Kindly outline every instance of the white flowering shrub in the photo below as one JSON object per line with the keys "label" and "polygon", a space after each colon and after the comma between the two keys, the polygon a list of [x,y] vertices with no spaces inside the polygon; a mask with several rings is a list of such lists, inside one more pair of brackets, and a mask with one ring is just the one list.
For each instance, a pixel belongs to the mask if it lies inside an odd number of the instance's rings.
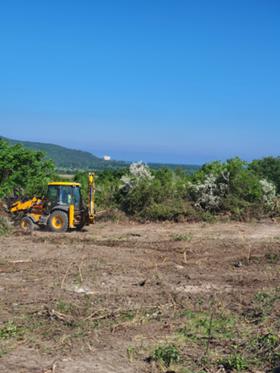
{"label": "white flowering shrub", "polygon": [[222,164],[215,162],[205,166],[197,179],[190,185],[191,194],[195,207],[212,212],[227,211],[240,218],[255,214],[255,216],[260,215],[263,211],[264,206],[266,212],[275,210],[277,194],[276,188],[274,184],[265,179],[260,179],[258,175],[253,171],[249,169],[247,164],[238,159],[234,159]]}
{"label": "white flowering shrub", "polygon": [[130,165],[129,170],[130,174],[134,177],[138,179],[142,179],[144,178],[150,180],[153,178],[153,177],[150,170],[148,166],[142,162],[135,162]]}
{"label": "white flowering shrub", "polygon": [[260,182],[262,188],[263,194],[263,200],[264,204],[270,207],[273,207],[275,203],[276,197],[276,186],[271,182],[265,179],[261,179]]}
{"label": "white flowering shrub", "polygon": [[120,181],[121,181],[120,189],[126,191],[128,191],[132,189],[140,182],[138,181],[145,181],[143,180],[149,181],[153,179],[153,177],[149,168],[149,167],[142,162],[135,162],[130,165],[129,169],[129,173],[128,175],[124,175],[122,176]]}
{"label": "white flowering shrub", "polygon": [[191,184],[190,187],[193,193],[195,200],[195,206],[207,210],[212,211],[216,211],[220,209],[222,205],[223,199],[227,193],[229,185],[228,186],[229,175],[222,175],[222,182],[220,176],[216,176],[212,174],[205,176],[204,181],[196,184]]}
{"label": "white flowering shrub", "polygon": [[154,177],[152,175],[149,167],[141,162],[130,164],[129,173],[121,177],[120,181],[119,192],[119,202],[123,211],[127,213],[132,215],[138,213],[138,215],[142,211],[154,201],[156,190],[153,186]]}

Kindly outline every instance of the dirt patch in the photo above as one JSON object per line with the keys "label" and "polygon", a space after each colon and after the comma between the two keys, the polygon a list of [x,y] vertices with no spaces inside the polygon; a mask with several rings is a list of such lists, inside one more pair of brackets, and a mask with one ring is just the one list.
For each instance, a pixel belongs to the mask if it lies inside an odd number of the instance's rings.
{"label": "dirt patch", "polygon": [[109,349],[100,351],[92,351],[92,354],[81,355],[78,357],[64,357],[52,358],[44,356],[37,351],[32,349],[22,348],[18,348],[2,361],[4,362],[0,366],[0,372],[4,373],[11,371],[19,373],[51,373],[55,372],[68,373],[86,373],[90,372],[99,373],[113,373],[117,372],[122,373],[132,373],[136,371],[127,363],[127,358],[120,356],[115,352]]}
{"label": "dirt patch", "polygon": [[[234,320],[251,307],[257,295],[271,291],[279,286],[280,252],[280,227],[276,224],[261,223],[251,224],[232,223],[218,224],[136,224],[128,223],[116,224],[100,222],[85,231],[59,235],[42,232],[36,232],[27,236],[16,234],[0,238],[0,372],[53,372],[55,366],[55,373],[74,372],[158,372],[161,368],[150,357],[155,346],[162,343],[178,344],[176,333],[183,328],[182,324],[191,321],[188,311],[197,312],[201,317],[208,312],[214,298],[215,310],[232,312]],[[207,364],[196,357],[204,354],[205,337],[201,336],[202,323],[196,333],[191,330],[185,333],[187,351],[180,347],[186,365],[193,372],[208,368],[209,373],[215,363],[210,358]],[[230,348],[229,342],[222,344],[213,339],[211,343],[215,353],[225,354]],[[201,345],[196,344],[197,335],[201,337]],[[261,302],[265,316],[266,309]]]}

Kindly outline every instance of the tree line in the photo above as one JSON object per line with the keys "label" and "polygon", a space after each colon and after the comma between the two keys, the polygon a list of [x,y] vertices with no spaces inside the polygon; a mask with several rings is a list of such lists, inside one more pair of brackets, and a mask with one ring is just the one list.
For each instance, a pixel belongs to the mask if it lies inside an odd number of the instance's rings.
{"label": "tree line", "polygon": [[[280,157],[267,157],[253,162],[246,162],[238,158],[231,159],[225,162],[212,162],[204,165],[191,175],[186,170],[165,168],[153,169],[142,163],[135,163],[126,168],[98,171],[96,175],[96,205],[99,210],[118,210],[130,217],[144,221],[151,220],[172,220],[176,221],[185,220],[189,221],[212,220],[218,217],[224,217],[242,220],[248,220],[252,218],[273,217],[280,215],[279,199],[280,189]],[[21,145],[11,145],[0,139],[0,198],[12,197],[15,193],[18,197],[29,196],[41,196],[45,194],[48,181],[57,179],[55,164],[51,161],[45,159],[44,153],[25,148]],[[81,182],[85,199],[87,194],[87,172],[78,172],[75,176],[75,181]]]}

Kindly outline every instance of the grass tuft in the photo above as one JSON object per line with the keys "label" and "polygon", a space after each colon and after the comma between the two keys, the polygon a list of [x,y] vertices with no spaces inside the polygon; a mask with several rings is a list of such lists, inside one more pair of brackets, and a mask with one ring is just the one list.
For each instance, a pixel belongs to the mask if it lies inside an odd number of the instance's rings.
{"label": "grass tuft", "polygon": [[178,363],[180,360],[180,354],[176,346],[174,345],[162,345],[157,347],[154,351],[152,356],[154,360],[158,362],[163,364],[166,368],[169,368],[171,364]]}

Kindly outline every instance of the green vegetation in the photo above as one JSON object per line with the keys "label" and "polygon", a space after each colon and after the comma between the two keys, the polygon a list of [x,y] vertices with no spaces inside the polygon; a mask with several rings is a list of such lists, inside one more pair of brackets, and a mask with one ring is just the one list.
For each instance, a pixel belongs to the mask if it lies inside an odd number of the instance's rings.
{"label": "green vegetation", "polygon": [[[118,209],[127,215],[143,221],[151,220],[196,221],[213,221],[217,216],[242,220],[249,220],[253,218],[279,216],[279,200],[275,184],[256,172],[252,165],[236,158],[223,163],[215,162],[205,165],[194,174],[190,174],[180,169],[175,170],[164,168],[152,169],[141,163],[134,163],[128,168],[98,172],[96,178],[96,202],[98,209]],[[86,194],[87,175],[83,172],[76,175],[75,180],[80,181],[84,187],[84,193]]]}
{"label": "green vegetation", "polygon": [[[127,172],[127,169],[118,169],[116,170],[106,170],[97,172],[96,177],[96,191],[95,195],[96,205],[99,210],[108,209],[112,209],[117,207],[116,197],[119,189],[119,185],[121,177]],[[80,172],[75,175],[74,180],[81,183],[82,187],[83,196],[86,200],[88,192],[87,188],[88,184],[88,176],[87,172]]]}
{"label": "green vegetation", "polygon": [[[90,297],[80,297],[78,304],[69,302],[69,300],[59,299],[52,304],[42,312],[21,315],[13,321],[9,321],[3,324],[0,329],[0,354],[13,347],[14,341],[23,339],[38,348],[44,348],[45,344],[50,341],[54,342],[53,349],[63,351],[80,346],[90,343],[96,330],[114,330],[119,327],[129,329],[147,323],[151,320],[170,322],[170,333],[166,333],[163,340],[154,341],[150,344],[132,345],[127,346],[127,357],[131,364],[136,360],[143,360],[156,365],[159,371],[194,372],[219,371],[269,371],[279,365],[280,354],[279,350],[280,346],[278,312],[278,291],[265,293],[257,293],[246,306],[240,304],[241,308],[231,309],[228,304],[224,305],[220,302],[212,302],[209,306],[209,299],[201,299],[198,303],[189,303],[190,310],[177,309],[171,317],[169,310],[158,312],[156,316],[144,309],[133,312],[127,309],[106,312],[102,309],[96,310],[93,305]],[[248,306],[256,314],[262,309],[265,316],[258,322],[254,319],[248,319]],[[270,312],[266,312],[268,303]]]}
{"label": "green vegetation", "polygon": [[175,241],[191,241],[192,239],[192,235],[190,234],[172,234],[172,237],[171,238]]}
{"label": "green vegetation", "polygon": [[186,322],[183,328],[178,330],[179,335],[191,340],[195,341],[201,338],[201,336],[209,335],[209,332],[211,332],[211,338],[216,338],[222,340],[228,340],[233,338],[236,330],[236,321],[233,315],[227,315],[223,313],[220,313],[216,315],[210,315],[206,312],[198,312],[188,311],[183,314],[186,318]]}
{"label": "green vegetation", "polygon": [[59,312],[66,313],[71,313],[73,310],[73,305],[71,303],[67,303],[62,300],[58,300],[56,304],[56,308]]}
{"label": "green vegetation", "polygon": [[[270,157],[248,163],[236,158],[223,162],[214,162],[206,164],[196,171],[173,168],[151,168],[141,163],[134,163],[129,166],[122,164],[122,167],[108,169],[96,172],[96,205],[99,210],[118,210],[130,217],[143,221],[161,221],[165,220],[182,221],[212,221],[218,217],[227,219],[248,220],[253,218],[272,217],[279,216],[280,206],[278,194],[280,178],[280,158]],[[44,154],[27,149],[20,145],[8,145],[6,141],[0,140],[0,197],[9,196],[15,192],[27,195],[42,195],[49,180],[55,177],[55,167],[52,161],[46,160]],[[87,171],[75,173],[74,179],[82,183],[84,197],[87,197]],[[64,156],[70,161],[72,150],[66,149],[64,154],[62,149],[47,145],[53,149],[63,162]],[[87,169],[91,164],[84,160],[82,152],[77,152],[77,157],[81,155],[78,161]]]}
{"label": "green vegetation", "polygon": [[228,212],[233,216],[239,219],[262,216],[267,213],[273,213],[277,206],[276,191],[274,184],[263,178],[253,171],[249,164],[236,157],[224,163],[219,162],[215,162],[205,165],[194,175],[190,189],[192,198],[196,206],[202,209],[207,210],[213,213],[219,213]]}
{"label": "green vegetation", "polygon": [[154,360],[159,362],[163,364],[167,368],[169,368],[171,364],[180,362],[180,354],[176,346],[172,345],[161,345],[163,346],[158,346],[155,350],[152,356]]}
{"label": "green vegetation", "polygon": [[128,166],[126,162],[118,161],[106,161],[102,159],[95,156],[89,152],[72,149],[57,145],[35,142],[25,141],[21,141],[8,139],[2,138],[7,141],[12,145],[20,144],[26,148],[44,153],[45,157],[53,161],[58,169],[62,170],[67,173],[79,170],[97,170],[112,169],[119,168]]}
{"label": "green vegetation", "polygon": [[271,182],[275,185],[277,189],[277,193],[280,193],[280,157],[266,157],[260,160],[255,160],[250,164],[249,168],[255,172],[256,174],[265,179],[266,179]]}
{"label": "green vegetation", "polygon": [[[220,303],[212,302],[209,306],[209,300],[201,301],[193,307],[177,314],[175,324],[180,326],[174,335],[174,331],[165,337],[164,345],[160,340],[156,347],[151,347],[152,351],[151,357],[161,366],[167,368],[171,367],[177,372],[227,371],[269,371],[279,365],[280,357],[280,346],[278,312],[279,290],[266,293],[258,293],[251,299],[249,308],[241,311],[236,309],[231,310],[229,306],[225,306]],[[257,321],[255,317],[247,318],[250,313],[257,315],[262,314],[261,318]]]}
{"label": "green vegetation", "polygon": [[[59,173],[72,174],[78,170],[93,170],[97,171],[110,170],[114,170],[122,168],[127,168],[130,162],[110,160],[112,161],[106,161],[88,152],[74,149],[70,149],[59,145],[49,144],[37,142],[13,140],[5,138],[0,136],[4,140],[8,142],[12,145],[20,144],[26,148],[44,153],[46,157],[54,162],[57,168]],[[154,169],[166,168],[173,169],[182,169],[191,175],[200,168],[200,166],[194,165],[184,165],[168,164],[150,163],[149,166]]]}
{"label": "green vegetation", "polygon": [[44,159],[44,154],[40,152],[35,152],[25,148],[21,145],[16,145],[12,146],[0,139],[0,197],[7,197],[15,194],[24,195],[42,195],[46,189],[47,183],[55,174],[55,168],[53,162]]}
{"label": "green vegetation", "polygon": [[0,329],[0,340],[5,340],[11,338],[16,337],[22,334],[22,330],[14,323],[15,322],[9,321]]}
{"label": "green vegetation", "polygon": [[234,354],[228,356],[223,359],[219,360],[218,363],[224,367],[226,371],[232,371],[234,370],[239,371],[243,371],[247,369],[248,367],[247,361],[246,360],[242,355],[238,354]]}

